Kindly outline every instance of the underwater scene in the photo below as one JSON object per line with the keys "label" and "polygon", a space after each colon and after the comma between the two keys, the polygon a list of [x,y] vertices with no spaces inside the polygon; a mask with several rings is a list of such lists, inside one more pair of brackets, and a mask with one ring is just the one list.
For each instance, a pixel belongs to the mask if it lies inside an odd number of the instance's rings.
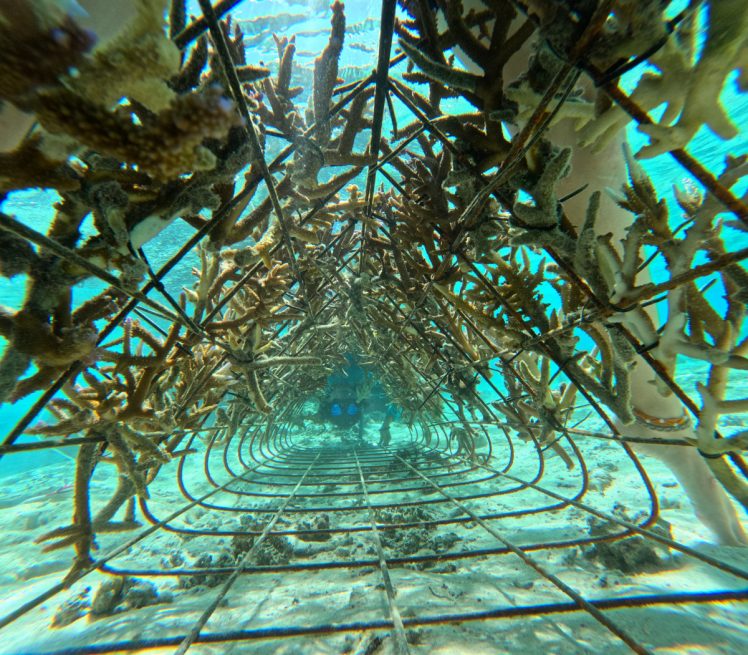
{"label": "underwater scene", "polygon": [[0,655],[90,655],[107,653],[311,655],[740,654],[748,652],[748,269],[748,9],[743,0],[0,0],[0,583]]}

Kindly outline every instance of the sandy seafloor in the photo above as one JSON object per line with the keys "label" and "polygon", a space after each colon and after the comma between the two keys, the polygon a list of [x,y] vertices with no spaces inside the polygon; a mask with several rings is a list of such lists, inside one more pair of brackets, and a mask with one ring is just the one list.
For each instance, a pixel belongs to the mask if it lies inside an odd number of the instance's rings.
{"label": "sandy seafloor", "polygon": [[[320,542],[280,536],[291,563],[368,560],[371,565],[310,571],[242,574],[203,631],[209,633],[224,630],[386,620],[386,601],[371,531],[338,534]],[[108,577],[96,571],[0,631],[0,653],[42,653],[94,643],[185,634],[221,587],[200,585],[181,589],[175,576],[151,577],[163,602],[138,609],[115,608],[112,615],[93,619],[88,612],[62,629],[49,627],[61,605],[89,588],[88,601]],[[64,462],[4,478],[0,522],[0,614],[4,614],[59,582],[71,562],[71,549],[43,553],[34,539],[45,531],[67,522],[72,506],[72,462]],[[398,607],[403,618],[567,601],[566,597],[512,554],[444,559],[432,565],[406,564],[389,567]],[[627,653],[629,648],[582,611],[538,617],[490,619],[408,629],[411,653],[490,655],[500,653]],[[530,550],[533,559],[589,599],[641,594],[742,589],[747,583],[687,556],[659,551],[661,562],[652,570],[626,574],[589,556],[590,547]],[[658,605],[654,607],[606,611],[606,615],[657,654],[735,654],[748,652],[748,606],[738,603]],[[622,449],[612,442],[580,437],[576,441],[590,470],[590,488],[583,500],[597,508],[637,520],[650,504],[641,479]],[[385,631],[348,633],[192,646],[190,653],[358,654],[393,653],[395,647]],[[641,456],[662,505],[661,515],[678,541],[743,568],[748,568],[748,549],[714,546],[668,469],[657,460]],[[167,569],[182,560],[189,567],[207,552],[215,557],[231,549],[231,537],[189,536],[158,530],[109,563],[114,567]],[[496,539],[474,523],[453,523],[430,529],[381,533],[387,557],[460,552],[498,547]],[[505,537],[520,546],[590,536],[591,522],[582,509],[568,508],[489,522]],[[227,506],[225,510],[193,508],[171,523],[175,526],[209,530],[238,530],[247,498],[219,491],[206,502]],[[427,490],[398,493],[397,501],[427,501],[424,507],[389,516],[390,521],[464,517],[454,504]],[[545,506],[550,502],[535,490],[525,490],[463,501],[477,514]],[[160,519],[186,504],[175,484],[176,462],[170,463],[150,487],[149,509]],[[467,482],[447,489],[460,497],[493,490],[510,490],[514,483],[456,465],[441,484]],[[567,496],[579,489],[579,466],[568,472],[557,454],[549,454],[541,485]],[[359,510],[330,512],[330,528],[361,523],[363,501],[329,496],[321,504]],[[94,512],[114,489],[111,465],[99,464],[93,479]],[[537,461],[529,447],[518,442],[511,474],[527,479],[537,473]],[[190,492],[198,495],[212,489],[202,471],[202,458],[194,455],[184,474]],[[395,500],[371,474],[367,482],[374,506]],[[324,428],[306,428],[306,441],[311,447],[337,442]],[[99,536],[98,557],[137,532]],[[312,492],[354,489],[356,485],[341,476],[337,486],[305,489]],[[299,528],[300,514],[282,516],[277,529]],[[210,467],[220,485],[228,479],[217,454]],[[490,465],[502,468],[506,451],[498,446]],[[255,506],[275,508],[280,499],[254,499]],[[394,423],[394,443],[406,437],[405,427]],[[369,423],[366,438],[374,444],[378,426]],[[172,653],[175,647],[147,650],[148,653]]]}

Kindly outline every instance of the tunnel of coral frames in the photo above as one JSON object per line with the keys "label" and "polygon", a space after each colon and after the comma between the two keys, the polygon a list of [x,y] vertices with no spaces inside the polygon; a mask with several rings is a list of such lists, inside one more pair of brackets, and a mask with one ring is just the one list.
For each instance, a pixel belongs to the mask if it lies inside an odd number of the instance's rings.
{"label": "tunnel of coral frames", "polygon": [[542,653],[690,653],[729,655],[747,652],[748,364],[748,183],[748,17],[743,0],[220,0],[0,0],[0,532],[0,654],[87,655],[110,653],[332,655],[480,655]]}

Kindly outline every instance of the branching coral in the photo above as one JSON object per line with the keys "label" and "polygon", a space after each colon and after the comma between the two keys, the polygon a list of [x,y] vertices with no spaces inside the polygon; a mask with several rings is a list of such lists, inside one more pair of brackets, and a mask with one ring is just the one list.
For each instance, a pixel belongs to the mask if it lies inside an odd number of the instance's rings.
{"label": "branching coral", "polygon": [[[59,26],[71,31],[59,61],[33,65],[0,85],[4,99],[35,113],[41,124],[15,151],[0,156],[0,189],[54,188],[61,196],[48,237],[65,248],[55,253],[0,231],[0,274],[27,277],[26,297],[16,306],[0,310],[0,334],[8,343],[0,367],[0,398],[19,399],[60,379],[60,390],[47,406],[53,418],[26,431],[40,437],[81,435],[97,441],[79,449],[72,521],[39,538],[50,548],[75,547],[72,578],[90,566],[96,534],[135,528],[131,506],[167,462],[203,446],[182,445],[190,431],[205,430],[207,444],[229,448],[253,425],[264,441],[285,421],[299,423],[309,416],[298,409],[324,393],[331,373],[345,364],[344,353],[356,353],[372,375],[356,388],[356,400],[364,403],[375,379],[432,448],[443,438],[453,455],[479,464],[485,452],[475,423],[500,423],[542,452],[552,448],[570,469],[573,463],[563,446],[579,393],[626,424],[634,420],[630,374],[639,346],[669,375],[679,355],[710,365],[695,444],[709,456],[745,449],[745,433],[713,439],[719,415],[748,409],[726,393],[726,375],[748,364],[740,331],[745,304],[746,272],[735,259],[710,278],[725,293],[726,311],[717,310],[704,287],[676,281],[702,258],[714,262],[729,254],[723,230],[745,230],[739,221],[718,222],[719,203],[689,185],[675,194],[687,222],[676,229],[667,206],[627,149],[628,184],[610,193],[633,220],[620,245],[600,230],[600,193],[591,194],[585,220],[576,231],[567,220],[560,182],[569,174],[572,150],[552,143],[555,132],[520,134],[558,71],[597,3],[582,2],[575,22],[559,3],[529,2],[530,19],[518,19],[514,2],[492,0],[471,11],[464,2],[437,2],[440,16],[425,2],[403,2],[407,17],[396,28],[411,65],[403,85],[393,71],[390,100],[413,110],[416,119],[381,144],[380,168],[392,185],[366,201],[358,177],[371,160],[357,145],[372,122],[367,110],[375,88],[354,88],[352,102],[332,116],[345,33],[343,4],[335,2],[327,46],[315,64],[312,89],[301,85],[294,37],[275,37],[278,61],[258,66],[239,26],[226,17],[219,25],[251,115],[267,153],[251,152],[236,107],[225,98],[226,74],[207,35],[199,38],[181,58],[169,39],[184,29],[183,3],[174,2],[169,26],[164,25],[163,1],[142,2],[119,36],[94,48],[66,17],[24,12],[21,39],[0,25],[0,35],[16,59],[24,54],[31,33],[52,50]],[[587,55],[602,68],[642,54],[664,35],[660,3],[645,2],[639,15],[629,0],[617,1]],[[179,216],[198,232],[188,246],[205,237],[194,261],[194,284],[179,292],[151,277],[143,246]],[[691,70],[685,21],[650,60],[663,74],[644,77],[634,98],[659,96],[670,103],[664,122],[702,120],[702,113],[687,114],[688,96],[670,83],[671,69]],[[617,114],[572,92],[556,117],[584,119],[602,112],[582,133],[585,140],[603,139],[620,128]],[[125,317],[124,304],[148,272],[151,286],[164,293],[179,320],[168,325],[144,312]],[[121,288],[76,308],[73,291],[91,273],[68,253],[123,275]],[[639,275],[652,256],[664,263],[668,320],[658,327],[639,302],[652,291]],[[119,486],[97,515],[90,510],[93,467],[113,465]],[[285,225],[277,221],[256,156],[275,152],[274,138],[289,144],[269,166]],[[552,47],[535,42],[533,62],[519,74],[509,63],[537,28]],[[718,183],[733,189],[747,170],[745,158],[730,159]],[[745,493],[722,456],[711,463],[737,497]],[[442,115],[445,98],[465,98],[475,109]],[[97,96],[95,82],[119,75],[121,63],[128,73]],[[389,414],[379,432],[383,448],[394,438]],[[140,80],[132,62],[153,62]],[[745,47],[730,52],[735,64],[745,63]],[[440,435],[432,424],[446,420],[454,424]],[[734,44],[738,26],[726,36]]]}
{"label": "branching coral", "polygon": [[0,45],[3,55],[0,65],[0,100],[12,102],[22,109],[29,109],[34,96],[40,88],[57,86],[59,77],[84,62],[84,55],[92,48],[96,36],[82,28],[52,0],[30,3],[19,0],[9,0],[0,7]]}
{"label": "branching coral", "polygon": [[748,43],[748,21],[741,0],[709,0],[708,5],[708,25],[706,39],[703,49],[695,65],[685,78],[688,82],[684,90],[683,108],[675,125],[668,125],[666,121],[657,125],[643,125],[639,129],[652,138],[652,144],[642,149],[638,156],[643,158],[652,157],[667,151],[685,147],[701,126],[705,125],[722,139],[729,139],[737,135],[737,129],[728,117],[720,99],[727,76],[741,64],[741,55]]}
{"label": "branching coral", "polygon": [[52,188],[61,192],[76,190],[81,186],[75,169],[66,162],[68,152],[63,152],[62,161],[52,153],[45,152],[45,140],[38,132],[26,139],[12,153],[0,153],[0,191],[4,192],[32,187]]}
{"label": "branching coral", "polygon": [[125,24],[115,37],[95,49],[91,56],[80,65],[76,75],[70,80],[68,87],[81,96],[109,108],[125,96],[157,113],[165,109],[174,102],[174,94],[165,83],[179,71],[180,63],[179,50],[165,32],[164,14],[169,0],[135,0],[135,14],[132,20]]}
{"label": "branching coral", "polygon": [[214,168],[215,156],[200,144],[206,137],[223,138],[231,127],[239,124],[238,116],[220,89],[215,88],[202,93],[177,97],[168,108],[153,116],[142,116],[137,123],[130,114],[122,110],[112,112],[65,90],[46,93],[40,96],[37,114],[42,125],[51,132],[65,133],[78,139],[81,143],[102,153],[135,165],[158,180],[166,180],[185,172]]}
{"label": "branching coral", "polygon": [[569,469],[573,468],[574,462],[564,448],[558,443],[559,433],[563,435],[573,412],[577,391],[575,384],[562,385],[555,389],[551,388],[550,359],[527,354],[520,357],[516,368],[517,378],[522,384],[510,385],[512,394],[522,398],[525,394],[520,393],[522,388],[527,389],[527,400],[516,400],[514,404],[496,402],[492,405],[507,417],[509,423],[524,440],[536,439],[540,445],[553,449],[562,459]]}
{"label": "branching coral", "polygon": [[[696,58],[695,29],[696,12],[701,3],[694,0],[691,4],[690,13],[667,39],[662,47],[649,56],[648,62],[660,72],[647,71],[643,74],[631,97],[646,112],[666,102],[666,110],[658,123],[641,125],[639,130],[651,137],[651,144],[642,148],[637,157],[650,158],[668,151],[685,147],[701,127],[705,126],[722,139],[730,139],[738,133],[720,99],[728,76],[736,69],[742,71],[738,81],[739,89],[744,90],[745,53],[748,41],[748,23],[739,0],[705,2],[707,29],[704,47]],[[642,24],[645,13],[633,8],[636,3],[620,2],[614,23],[616,32],[631,34],[630,42],[650,38],[653,43],[664,36],[662,15]],[[580,141],[586,144],[594,143],[600,148],[623,129],[630,119],[621,108],[613,105],[581,130]],[[646,9],[661,13],[661,8],[648,3]],[[627,57],[634,53],[628,47],[618,54]],[[604,69],[606,61],[598,62]]]}

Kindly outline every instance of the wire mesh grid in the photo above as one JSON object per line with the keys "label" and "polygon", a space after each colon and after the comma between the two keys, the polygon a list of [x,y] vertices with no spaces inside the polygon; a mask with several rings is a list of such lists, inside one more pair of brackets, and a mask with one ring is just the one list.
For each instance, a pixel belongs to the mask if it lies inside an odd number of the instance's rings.
{"label": "wire mesh grid", "polygon": [[[579,633],[553,615],[579,611],[582,601],[595,611],[698,603],[726,609],[745,598],[745,590],[722,586],[699,569],[699,591],[665,591],[654,574],[649,593],[643,572],[658,559],[651,546],[674,549],[706,566],[745,579],[740,567],[676,543],[658,524],[657,496],[645,470],[635,458],[614,472],[617,480],[587,471],[586,461],[601,461],[600,447],[593,441],[569,442],[577,465],[571,472],[558,457],[548,458],[534,445],[507,439],[497,425],[473,425],[485,437],[480,456],[495,444],[490,467],[455,456],[456,446],[446,423],[387,448],[331,442],[325,433],[311,440],[304,428],[283,425],[270,433],[252,428],[233,443],[215,444],[212,438],[199,456],[184,457],[150,486],[151,498],[138,504],[142,525],[123,545],[120,535],[99,535],[103,556],[96,561],[98,571],[114,577],[109,580],[174,581],[179,589],[195,591],[140,610],[97,630],[93,644],[85,631],[59,632],[67,647],[23,652],[98,653],[177,648],[208,607],[216,610],[193,641],[198,652],[213,643],[218,652],[245,652],[241,648],[275,650],[273,639],[297,637],[303,652],[346,650],[376,648],[392,630],[394,614],[401,616],[402,649],[429,644],[428,627],[533,617],[548,623],[555,634],[549,641],[561,652],[603,647],[611,652],[628,650],[601,626],[584,625]],[[591,572],[575,582],[585,590],[569,588],[555,577],[559,568],[569,571],[584,551],[626,561],[639,575],[637,583],[616,575],[616,592],[598,582],[607,576]],[[632,648],[646,652],[634,625],[612,619],[610,628]],[[511,623],[497,632],[517,647],[539,626]],[[625,487],[627,503],[647,511],[630,518],[616,500]],[[39,619],[32,614],[18,619],[20,635]],[[101,505],[111,491],[112,481],[100,476]],[[672,559],[651,569],[657,573],[684,565]],[[83,579],[70,588],[74,598],[89,583]],[[143,566],[155,552],[161,557],[159,566]],[[382,588],[383,574],[391,581],[391,597]],[[619,553],[603,545],[627,544]],[[631,535],[644,536],[632,548]],[[639,497],[632,498],[629,487],[636,486]],[[527,517],[538,517],[528,528]]]}
{"label": "wire mesh grid", "polygon": [[[273,650],[281,639],[304,652],[378,652],[385,634],[394,653],[427,650],[435,627],[503,619],[519,643],[539,625],[553,633],[558,651],[630,649],[646,653],[657,639],[619,609],[693,604],[718,608],[724,631],[733,602],[746,600],[745,571],[738,565],[675,541],[658,523],[658,496],[648,474],[626,443],[646,440],[621,435],[595,395],[576,385],[608,430],[603,432],[563,427],[556,442],[542,441],[532,429],[521,438],[466,381],[473,375],[492,385],[484,369],[468,375],[447,358],[444,374],[433,378],[418,360],[399,359],[427,387],[418,410],[442,395],[447,381],[455,420],[421,419],[391,443],[376,448],[363,440],[310,436],[297,402],[275,416],[232,426],[202,427],[216,406],[207,402],[173,433],[160,439],[175,460],[161,464],[136,503],[133,479],[97,476],[95,460],[117,452],[115,438],[91,428],[85,435],[54,442],[17,442],[43,408],[86,366],[75,363],[51,383],[3,442],[2,455],[52,448],[77,448],[73,493],[86,492],[88,518],[74,514],[73,526],[54,535],[76,546],[76,565],[61,582],[10,608],[0,623],[7,630],[32,629],[35,612],[50,613],[48,602],[63,592],[85,594],[86,577],[109,576],[99,603],[118,603],[127,594],[133,614],[115,616],[89,641],[85,630],[62,629],[50,653],[99,653],[163,648],[168,652],[243,652],[242,647]],[[97,336],[102,345],[132,311],[147,323],[146,306],[225,352],[187,383],[176,413],[184,412],[207,378],[227,361],[246,366],[233,347],[216,341],[210,322],[268,263],[250,265],[201,321],[193,319],[159,281],[259,185],[265,183],[281,234],[270,250],[289,263],[296,287],[283,293],[286,311],[321,294],[299,270],[299,258],[273,173],[304,142],[298,141],[267,165],[261,155],[246,188],[225,202],[137,293],[65,246],[3,215],[3,228],[100,278],[127,299]],[[386,354],[412,344],[412,333],[428,342],[429,334],[415,318],[456,263],[469,268],[507,315],[520,312],[474,262],[463,243],[471,219],[490,195],[511,208],[502,185],[515,161],[527,155],[583,71],[635,120],[646,125],[651,119],[614,83],[622,68],[602,72],[584,58],[614,4],[601,2],[510,147],[495,178],[484,177],[469,160],[462,163],[483,186],[462,213],[456,231],[438,235],[449,242],[449,253],[405,305],[384,288],[376,302],[400,327],[384,346]],[[381,173],[405,199],[412,196],[399,154],[426,132],[458,161],[466,156],[439,127],[439,115],[426,116],[412,90],[387,74],[405,55],[390,58],[396,3],[383,2],[377,71],[339,90],[343,98],[329,110],[333,116],[375,86],[364,215],[353,256],[320,273],[331,289],[352,267],[364,272],[384,235],[393,247],[395,224],[374,201],[376,174]],[[622,578],[615,593],[591,578],[570,586],[557,572],[583,552],[599,558],[655,557],[657,548],[671,549],[699,565],[699,590],[645,593]],[[587,299],[581,317],[547,331],[529,325],[521,345],[504,351],[482,336],[505,369],[534,345],[575,385],[575,372],[552,339],[622,310],[580,277],[552,247],[545,249]],[[221,17],[240,2],[199,3],[205,15],[173,37],[183,49],[208,30],[256,157],[260,148]],[[626,298],[628,309],[742,260],[747,253],[736,249]],[[669,153],[741,222],[748,220],[745,202],[682,149]],[[481,339],[482,327],[459,300],[444,294],[452,313],[428,317],[443,339],[476,367],[469,346],[447,321],[459,316],[466,331]],[[399,147],[378,161],[385,104],[396,98],[419,123]],[[621,333],[697,419],[703,411],[648,351],[653,348],[621,326]],[[199,588],[195,596],[165,596],[154,606],[142,599],[158,592],[144,581],[176,580],[180,589]],[[737,448],[702,455],[717,460],[736,477],[747,473]],[[350,178],[330,186],[300,222],[302,226],[326,207]],[[336,292],[316,308],[317,317],[329,317],[339,303],[355,303],[355,294]],[[160,356],[188,348],[171,329],[153,349]],[[354,227],[340,226],[321,253],[340,254]],[[631,517],[615,502],[618,488],[640,494],[631,504],[645,511]],[[601,466],[606,448],[625,453],[614,476],[604,476]],[[279,352],[303,353],[309,337],[297,329]],[[145,553],[163,553],[160,568],[143,567]],[[106,523],[91,524],[92,509],[103,513],[117,499]],[[478,406],[484,419],[466,418],[462,401]],[[581,614],[593,621],[562,623],[555,614]],[[282,338],[294,318],[279,322],[273,336]],[[146,295],[157,289],[170,309]],[[124,505],[123,521],[108,520]],[[94,533],[100,549],[89,559]],[[282,400],[282,385],[267,400]],[[309,128],[307,137],[324,127],[324,121]],[[539,528],[528,527],[528,517],[537,517]],[[615,551],[614,544],[628,544],[629,551]],[[694,447],[681,439],[671,447]]]}

